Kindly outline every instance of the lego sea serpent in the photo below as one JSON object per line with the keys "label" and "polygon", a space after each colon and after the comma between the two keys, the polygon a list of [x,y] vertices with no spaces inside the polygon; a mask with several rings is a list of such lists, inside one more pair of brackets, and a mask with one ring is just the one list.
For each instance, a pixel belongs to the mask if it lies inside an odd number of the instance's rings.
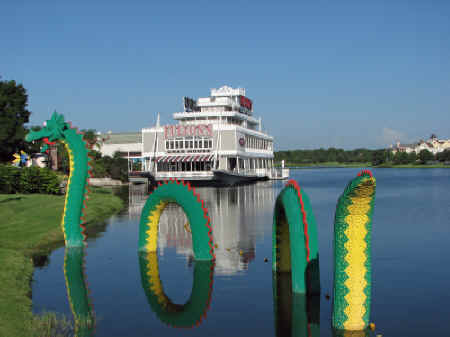
{"label": "lego sea serpent", "polygon": [[[362,330],[367,328],[370,311],[371,273],[370,247],[371,237],[371,223],[375,193],[375,180],[369,171],[363,171],[349,183],[338,201],[335,219],[335,253],[333,327],[340,330]],[[313,295],[320,293],[318,248],[316,223],[308,198],[295,181],[291,180],[277,198],[274,215],[273,238],[273,271],[278,272],[292,272],[292,292]],[[180,205],[187,215],[193,236],[194,256],[196,260],[215,260],[213,239],[209,216],[203,201],[190,185],[176,180],[170,180],[158,186],[148,198],[141,215],[139,235],[139,251],[148,253],[156,251],[159,220],[161,214],[168,203],[174,202]],[[70,173],[62,222],[62,226],[67,247],[81,247],[85,241],[83,214],[85,206],[85,198],[88,191],[89,164],[88,149],[79,132],[64,121],[64,117],[55,112],[40,131],[30,131],[26,138],[27,142],[42,138],[46,144],[51,145],[58,140],[64,142],[69,153],[70,165]]]}
{"label": "lego sea serpent", "polygon": [[160,217],[165,207],[170,203],[175,203],[182,207],[187,217],[192,237],[194,256],[196,260],[213,260],[215,259],[211,220],[208,215],[208,211],[199,195],[189,183],[172,179],[163,183],[159,183],[157,188],[150,194],[144,206],[141,214],[139,232],[139,251],[156,252],[157,248],[158,229]]}
{"label": "lego sea serpent", "polygon": [[[351,180],[338,200],[335,217],[334,230],[334,280],[333,313],[332,323],[335,330],[356,331],[367,329],[369,323],[371,294],[371,252],[370,254],[372,217],[375,195],[376,181],[369,170],[362,170],[355,179]],[[273,271],[277,273],[291,272],[292,282],[292,292],[302,294],[315,295],[320,292],[317,233],[316,224],[308,198],[295,181],[290,180],[277,198],[274,214],[273,235]]]}
{"label": "lego sea serpent", "polygon": [[42,129],[38,131],[30,131],[26,137],[26,141],[30,142],[36,140],[43,139],[45,144],[41,151],[45,152],[49,145],[53,145],[56,141],[60,141],[65,144],[69,156],[70,166],[70,173],[67,186],[67,190],[64,207],[63,215],[61,224],[64,235],[66,247],[82,247],[86,238],[85,231],[84,210],[86,206],[86,199],[89,191],[88,186],[88,181],[91,170],[90,165],[89,150],[86,143],[83,139],[83,135],[75,128],[68,123],[64,121],[64,117],[55,111],[49,120],[45,123]]}
{"label": "lego sea serpent", "polygon": [[336,209],[334,231],[334,282],[333,327],[340,330],[361,330],[366,329],[369,323],[371,295],[371,239],[372,219],[376,187],[376,181],[371,172],[364,170],[348,184],[343,193],[339,198]]}

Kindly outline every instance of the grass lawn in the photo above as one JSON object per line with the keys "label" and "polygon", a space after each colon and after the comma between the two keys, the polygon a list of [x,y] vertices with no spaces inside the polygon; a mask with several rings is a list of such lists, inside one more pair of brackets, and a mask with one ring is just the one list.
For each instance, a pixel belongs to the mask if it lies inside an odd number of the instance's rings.
{"label": "grass lawn", "polygon": [[[60,226],[64,202],[64,196],[46,195],[41,194],[13,195],[0,195],[0,282],[2,291],[0,293],[0,336],[11,337],[22,337],[33,336],[33,316],[31,310],[31,281],[33,269],[32,255],[38,252],[48,251],[48,247],[63,245],[64,237]],[[122,209],[123,201],[106,189],[94,189],[89,196],[86,212],[86,216],[88,227],[103,220]]]}

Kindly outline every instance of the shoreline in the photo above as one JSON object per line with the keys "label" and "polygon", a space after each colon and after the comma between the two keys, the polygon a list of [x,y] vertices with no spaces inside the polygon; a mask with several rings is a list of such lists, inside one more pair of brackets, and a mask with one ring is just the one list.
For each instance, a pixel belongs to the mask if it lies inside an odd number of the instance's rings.
{"label": "shoreline", "polygon": [[[34,268],[33,257],[39,256],[46,257],[55,249],[64,245],[64,237],[60,225],[65,196],[37,194],[13,194],[9,195],[1,194],[0,199],[0,211],[5,220],[0,226],[0,257],[3,267],[0,271],[0,282],[5,290],[0,296],[0,335],[12,337],[16,336],[20,337],[31,336],[34,332],[31,293],[31,285]],[[88,206],[86,210],[86,222],[88,232],[93,230],[97,225],[111,216],[121,211],[124,207],[123,201],[109,190],[102,188],[94,188],[89,196]]]}
{"label": "shoreline", "polygon": [[[438,164],[423,165],[421,164],[401,164],[397,165],[389,164],[385,164],[374,166],[370,163],[361,163],[341,164],[333,162],[326,162],[324,163],[306,164],[302,164],[288,163],[284,168],[295,169],[308,169],[308,168],[312,169],[333,168],[422,168],[426,169],[433,168],[450,168],[450,165]],[[277,165],[276,167],[282,167]]]}

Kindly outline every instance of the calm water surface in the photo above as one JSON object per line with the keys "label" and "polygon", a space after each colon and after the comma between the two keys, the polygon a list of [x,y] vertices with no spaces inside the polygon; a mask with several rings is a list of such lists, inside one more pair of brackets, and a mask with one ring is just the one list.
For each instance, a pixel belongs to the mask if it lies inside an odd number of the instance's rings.
{"label": "calm water surface", "polygon": [[[267,182],[235,188],[197,188],[200,195],[206,201],[213,224],[217,259],[213,274],[202,272],[193,259],[191,236],[184,228],[186,221],[184,214],[179,208],[171,207],[165,210],[161,218],[158,253],[156,258],[159,275],[165,293],[173,303],[184,304],[189,300],[194,283],[194,275],[209,275],[214,280],[196,284],[195,289],[209,288],[209,307],[199,325],[187,330],[171,327],[165,318],[153,310],[152,299],[141,275],[141,268],[137,247],[139,215],[145,200],[145,194],[138,188],[130,192],[129,209],[121,215],[110,218],[105,232],[99,237],[88,241],[84,265],[97,322],[92,336],[249,336],[332,336],[331,321],[331,301],[324,295],[332,293],[332,254],[333,224],[336,202],[349,180],[356,175],[359,169],[305,169],[291,171],[291,175],[309,195],[318,225],[320,252],[320,264],[322,295],[314,306],[315,322],[320,316],[320,329],[308,329],[300,324],[306,315],[301,305],[291,306],[299,299],[292,298],[283,280],[278,281],[279,296],[274,299],[271,263],[273,206],[277,195],[283,186],[283,182]],[[450,298],[450,169],[379,169],[373,171],[378,183],[373,222],[372,254],[373,258],[372,321],[376,323],[376,333],[385,336],[449,336]],[[64,247],[54,251],[47,266],[35,269],[33,287],[33,312],[54,311],[72,316],[66,288],[64,272]],[[170,306],[175,318],[182,307]],[[144,267],[149,263],[148,259],[141,263]]]}

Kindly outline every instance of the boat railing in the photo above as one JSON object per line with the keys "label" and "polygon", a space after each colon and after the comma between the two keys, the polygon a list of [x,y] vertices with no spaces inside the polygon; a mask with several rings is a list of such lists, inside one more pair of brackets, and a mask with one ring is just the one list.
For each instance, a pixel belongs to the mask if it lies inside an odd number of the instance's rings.
{"label": "boat railing", "polygon": [[285,179],[289,177],[290,172],[288,168],[272,168],[270,173],[270,177],[273,179]]}
{"label": "boat railing", "polygon": [[194,177],[205,177],[212,176],[212,171],[175,171],[163,172],[159,171],[158,173],[157,171],[157,177],[160,178],[168,178],[166,179],[173,178]]}

